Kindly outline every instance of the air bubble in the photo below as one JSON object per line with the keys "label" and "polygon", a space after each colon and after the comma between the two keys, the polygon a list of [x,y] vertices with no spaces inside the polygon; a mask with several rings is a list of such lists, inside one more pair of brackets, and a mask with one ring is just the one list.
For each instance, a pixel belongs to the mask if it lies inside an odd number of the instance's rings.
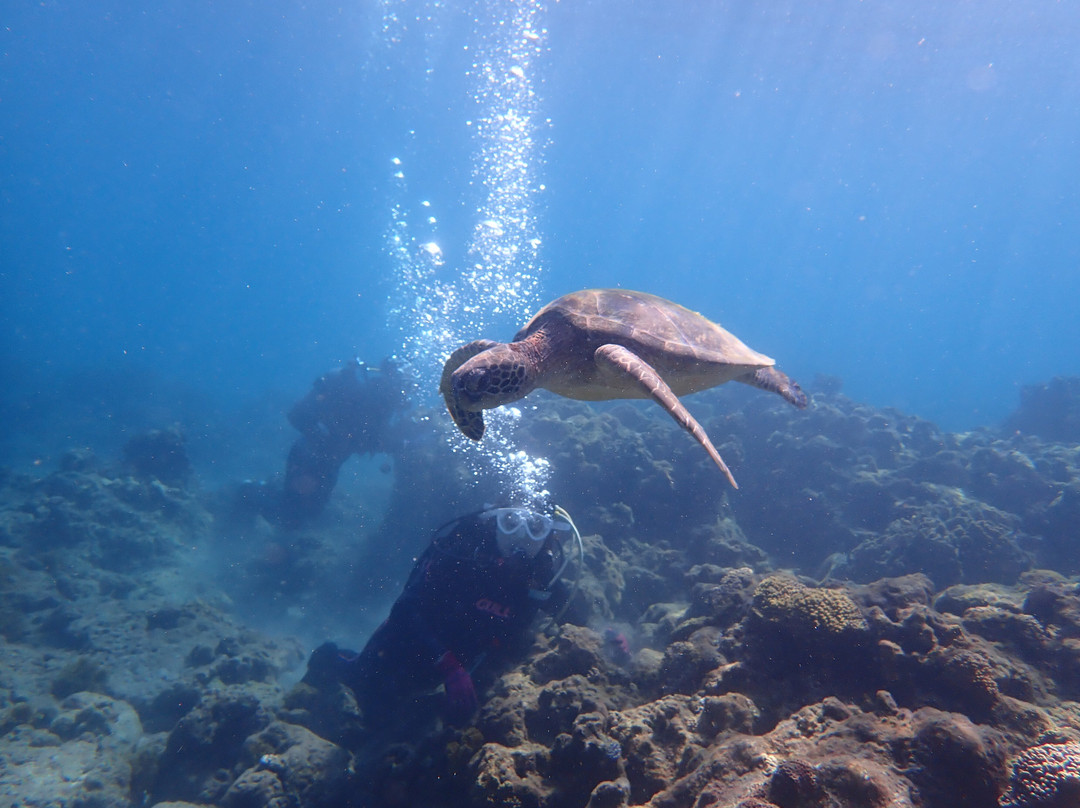
{"label": "air bubble", "polygon": [[[476,23],[466,49],[477,56],[467,75],[471,81],[475,115],[464,122],[471,134],[473,149],[470,185],[483,191],[459,270],[446,266],[435,212],[429,200],[420,202],[425,214],[412,222],[401,202],[392,206],[385,245],[398,275],[391,313],[401,332],[401,357],[414,380],[413,398],[426,406],[434,403],[444,359],[460,345],[478,338],[494,338],[512,333],[539,308],[539,266],[537,254],[541,243],[533,201],[537,187],[534,167],[542,164],[537,122],[539,100],[534,88],[535,60],[544,57],[546,30],[540,24],[545,5],[539,0],[494,0]],[[485,411],[486,433],[478,445],[463,436],[444,413],[432,420],[458,456],[466,459],[476,480],[495,478],[512,501],[545,507],[550,495],[545,485],[551,469],[547,459],[531,457],[519,449],[513,433],[523,413],[517,406]],[[407,198],[403,170],[393,173],[401,199]],[[431,16],[418,19],[423,25],[438,26]],[[392,166],[401,166],[401,160],[394,156]]]}

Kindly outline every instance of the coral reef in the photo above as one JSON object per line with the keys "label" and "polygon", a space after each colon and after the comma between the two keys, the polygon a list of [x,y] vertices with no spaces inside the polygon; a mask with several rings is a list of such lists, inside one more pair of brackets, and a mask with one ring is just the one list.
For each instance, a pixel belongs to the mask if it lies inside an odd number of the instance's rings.
{"label": "coral reef", "polygon": [[1057,377],[1046,383],[1027,386],[1021,389],[1019,407],[1003,422],[1003,429],[1035,435],[1050,442],[1080,444],[1080,377]]}
{"label": "coral reef", "polygon": [[668,421],[630,403],[592,407],[553,397],[521,424],[521,442],[551,460],[557,500],[571,510],[584,533],[584,564],[562,625],[540,626],[524,656],[473,672],[483,706],[468,726],[450,726],[431,708],[435,694],[420,694],[418,710],[391,727],[369,727],[349,688],[295,684],[305,656],[300,641],[269,638],[246,624],[234,607],[261,605],[263,621],[284,633],[302,625],[321,640],[344,622],[353,641],[377,624],[434,525],[501,493],[479,489],[465,459],[423,430],[395,457],[386,519],[358,541],[345,513],[356,504],[343,493],[323,522],[292,532],[229,513],[224,497],[201,489],[176,430],[139,435],[114,466],[78,449],[41,477],[0,473],[0,790],[27,805],[289,808],[428,805],[696,808],[1060,808],[1080,800],[1080,588],[1074,526],[1080,522],[1080,448],[1040,439],[1038,407],[1026,400],[1008,432],[943,433],[928,422],[821,392],[803,415],[722,389],[702,396],[695,408],[741,481],[738,493],[725,490],[697,446]]}
{"label": "coral reef", "polygon": [[1044,744],[1027,749],[1013,761],[1008,790],[1000,800],[1000,808],[1063,808],[1080,803],[1080,742],[1059,744]]}
{"label": "coral reef", "polygon": [[1033,563],[1033,553],[1028,548],[1035,548],[1035,541],[1020,528],[1019,519],[995,508],[970,501],[957,491],[945,492],[938,501],[924,505],[893,521],[879,534],[862,542],[850,551],[848,560],[834,571],[834,575],[847,575],[858,580],[872,580],[883,577],[892,577],[920,570],[933,570],[936,584],[945,586],[957,583],[993,582],[1011,583]]}
{"label": "coral reef", "polygon": [[867,630],[867,623],[854,601],[843,590],[810,588],[787,576],[771,576],[759,583],[753,594],[753,614],[763,622],[778,628],[790,640],[795,641],[808,636],[814,637],[813,645],[817,645],[822,637],[827,642],[859,635]]}
{"label": "coral reef", "polygon": [[136,475],[148,479],[156,479],[164,484],[175,487],[184,487],[191,479],[194,471],[186,450],[185,439],[178,427],[173,427],[162,430],[154,430],[131,437],[124,446],[122,452],[125,463],[129,465]]}
{"label": "coral reef", "polygon": [[[0,646],[5,662],[0,677],[0,790],[34,806],[122,806],[146,803],[168,755],[167,734],[199,721],[222,689],[239,688],[247,699],[280,700],[276,676],[303,659],[295,642],[273,642],[240,626],[209,587],[202,560],[190,548],[209,539],[212,522],[193,489],[169,486],[156,477],[136,478],[99,462],[83,451],[66,454],[58,471],[39,479],[8,474],[0,492],[0,614],[7,614]],[[209,757],[189,765],[192,779],[205,779]],[[241,725],[240,743],[251,728]]]}

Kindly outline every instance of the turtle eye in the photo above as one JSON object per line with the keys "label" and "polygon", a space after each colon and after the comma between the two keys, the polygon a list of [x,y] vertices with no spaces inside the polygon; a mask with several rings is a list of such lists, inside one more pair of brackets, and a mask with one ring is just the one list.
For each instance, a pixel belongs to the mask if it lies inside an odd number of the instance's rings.
{"label": "turtle eye", "polygon": [[474,368],[460,374],[455,381],[455,390],[458,395],[465,394],[466,396],[474,398],[483,393],[488,386],[487,377],[489,374],[483,370]]}

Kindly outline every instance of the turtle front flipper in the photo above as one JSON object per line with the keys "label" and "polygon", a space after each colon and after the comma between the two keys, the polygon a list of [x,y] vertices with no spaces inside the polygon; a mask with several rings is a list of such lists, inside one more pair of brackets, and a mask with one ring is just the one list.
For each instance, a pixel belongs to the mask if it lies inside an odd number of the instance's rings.
{"label": "turtle front flipper", "polygon": [[440,382],[439,390],[443,397],[450,415],[462,433],[471,440],[478,441],[482,438],[485,428],[482,411],[467,411],[459,405],[452,381],[453,374],[461,365],[478,354],[498,344],[491,340],[478,340],[460,347],[452,353],[445,363]]}
{"label": "turtle front flipper", "polygon": [[599,347],[594,354],[594,360],[598,366],[612,372],[632,377],[650,397],[663,407],[670,415],[700,443],[712,459],[723,472],[732,486],[737,490],[738,486],[732,474],[702,427],[690,413],[655,369],[636,354],[623,346],[615,344],[606,344]]}

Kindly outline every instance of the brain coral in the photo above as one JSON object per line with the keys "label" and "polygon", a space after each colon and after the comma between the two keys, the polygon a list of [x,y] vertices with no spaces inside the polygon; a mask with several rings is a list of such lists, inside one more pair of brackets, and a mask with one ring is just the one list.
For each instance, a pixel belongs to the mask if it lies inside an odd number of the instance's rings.
{"label": "brain coral", "polygon": [[1013,763],[1009,788],[1000,801],[1000,808],[1072,808],[1080,804],[1080,741],[1060,744],[1047,744],[1029,748],[1019,755]]}
{"label": "brain coral", "polygon": [[802,805],[808,805],[817,797],[820,788],[819,779],[815,768],[805,761],[794,759],[788,759],[779,763],[771,776],[767,792],[768,801],[780,808],[797,808]]}
{"label": "brain coral", "polygon": [[754,592],[753,605],[758,615],[766,621],[782,624],[794,632],[806,631],[836,635],[865,631],[868,626],[857,605],[846,593],[838,589],[808,588],[789,576],[772,576],[762,581]]}

